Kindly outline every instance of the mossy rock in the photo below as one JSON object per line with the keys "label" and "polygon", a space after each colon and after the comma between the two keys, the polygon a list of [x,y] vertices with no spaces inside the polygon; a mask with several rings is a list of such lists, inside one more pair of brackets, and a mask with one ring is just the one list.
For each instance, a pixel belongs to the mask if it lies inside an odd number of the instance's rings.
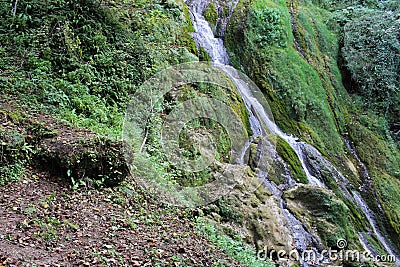
{"label": "mossy rock", "polygon": [[185,25],[182,30],[182,33],[181,38],[178,39],[178,42],[183,46],[191,53],[195,55],[198,55],[198,51],[194,40],[190,33],[194,32],[194,27],[191,20],[189,10],[187,5],[183,5],[183,13],[185,21]]}
{"label": "mossy rock", "polygon": [[310,230],[313,229],[317,232],[323,243],[327,247],[336,247],[337,240],[342,239],[347,240],[350,248],[360,248],[356,233],[349,216],[349,209],[339,198],[334,195],[332,191],[308,185],[298,185],[284,193],[284,198],[287,202],[289,210],[300,220],[308,226]]}
{"label": "mossy rock", "polygon": [[200,47],[199,52],[199,59],[200,61],[204,61],[211,62],[211,58],[207,52],[203,47]]}
{"label": "mossy rock", "polygon": [[218,209],[219,214],[223,214],[220,218],[220,222],[231,227],[246,241],[253,244],[256,248],[261,250],[266,246],[269,248],[290,250],[293,241],[290,230],[285,226],[286,218],[280,207],[279,201],[265,186],[259,186],[255,192],[248,191],[246,183],[243,188],[236,188],[227,196],[220,200],[223,203],[225,211],[221,212],[221,205]]}
{"label": "mossy rock", "polygon": [[72,137],[67,133],[62,133],[59,137],[44,139],[39,147],[35,157],[36,161],[42,166],[47,166],[48,170],[55,172],[67,178],[72,177],[75,181],[80,179],[87,178],[101,181],[107,185],[113,185],[121,181],[126,177],[128,173],[122,147],[122,143],[93,135],[88,137],[76,135]]}
{"label": "mossy rock", "polygon": [[[400,188],[399,177],[396,177],[396,170],[399,170],[400,154],[393,144],[387,141],[380,135],[358,122],[356,122],[348,125],[349,135],[354,144],[359,157],[366,165],[369,171],[369,174],[373,181],[373,186],[378,196],[378,200],[384,210],[383,218],[379,221],[385,227],[393,242],[400,248],[400,205],[399,196]],[[379,212],[375,204],[371,206],[374,212]],[[376,198],[372,193],[372,199]]]}
{"label": "mossy rock", "polygon": [[260,142],[262,142],[261,137],[258,137],[250,144],[249,149],[249,155],[248,164],[253,171],[255,171],[258,164],[259,159],[260,155],[259,146]]}
{"label": "mossy rock", "polygon": [[288,165],[291,172],[295,180],[300,183],[307,184],[308,180],[304,171],[302,167],[302,165],[296,153],[285,140],[278,136],[276,136],[276,149],[278,153]]}
{"label": "mossy rock", "polygon": [[400,184],[399,180],[385,173],[381,173],[379,174],[373,175],[375,184],[376,191],[378,192],[379,197],[379,201],[383,208],[385,214],[379,221],[387,230],[391,239],[399,248],[400,246]]}
{"label": "mossy rock", "polygon": [[215,3],[210,3],[206,10],[205,9],[204,17],[209,23],[213,29],[215,29],[218,17],[217,7]]}
{"label": "mossy rock", "polygon": [[196,55],[198,54],[198,50],[197,49],[196,44],[192,36],[187,32],[186,32],[184,33],[183,33],[181,38],[179,39],[180,45],[184,46],[188,51],[194,55]]}

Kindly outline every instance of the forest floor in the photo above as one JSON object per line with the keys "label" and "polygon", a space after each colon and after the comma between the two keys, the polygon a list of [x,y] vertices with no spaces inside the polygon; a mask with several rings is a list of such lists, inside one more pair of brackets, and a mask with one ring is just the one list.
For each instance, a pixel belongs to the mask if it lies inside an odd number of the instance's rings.
{"label": "forest floor", "polygon": [[[137,186],[134,180],[128,176],[124,181],[112,187],[94,187],[87,184],[74,189],[69,178],[50,170],[55,166],[32,164],[27,164],[18,181],[7,182],[0,189],[0,267],[5,266],[216,266],[241,266],[213,243],[197,228],[196,211],[163,205],[154,200]],[[49,139],[57,143],[55,147],[67,150],[71,148],[70,144],[78,143],[95,135],[90,131],[71,128],[48,116],[40,115],[28,115],[4,101],[0,107],[2,114],[0,122],[2,132],[6,131],[2,145],[1,157],[5,156],[7,133],[23,133],[26,139],[32,138],[26,128],[39,121],[41,128],[57,134],[49,136],[44,135],[32,143],[38,146]],[[14,148],[11,153],[18,153],[21,147]]]}
{"label": "forest floor", "polygon": [[47,173],[30,170],[19,183],[11,183],[1,188],[0,203],[0,266],[96,266],[100,265],[113,266],[180,266],[184,265],[197,266],[211,266],[220,261],[231,266],[240,266],[196,231],[196,224],[183,210],[181,215],[175,210],[169,210],[150,203],[136,195],[136,199],[129,198],[119,187],[96,190],[80,189],[73,191],[68,185]]}

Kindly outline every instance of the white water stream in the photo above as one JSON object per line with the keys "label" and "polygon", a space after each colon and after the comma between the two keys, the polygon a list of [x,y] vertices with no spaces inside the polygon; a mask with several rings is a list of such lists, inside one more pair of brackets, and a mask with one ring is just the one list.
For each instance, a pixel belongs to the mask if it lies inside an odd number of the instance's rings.
{"label": "white water stream", "polygon": [[[325,184],[311,173],[306,163],[302,146],[310,146],[300,141],[296,137],[284,133],[273,121],[267,113],[263,106],[253,94],[249,88],[248,84],[240,78],[237,72],[232,68],[221,68],[237,87],[250,114],[249,118],[253,136],[243,149],[242,156],[243,157],[252,140],[258,136],[262,135],[263,131],[268,131],[280,137],[286,141],[296,153],[302,165],[303,170],[307,177],[309,184],[320,187],[326,188]],[[190,9],[191,18],[195,30],[193,36],[198,47],[202,47],[209,55],[214,63],[225,65],[229,65],[229,57],[222,39],[215,37],[213,31],[203,15],[205,10],[209,4],[208,0],[188,0],[187,3]],[[282,208],[287,218],[296,242],[297,249],[301,251],[311,245],[310,240],[317,242],[315,238],[307,231],[305,226],[288,211],[282,203]],[[375,221],[371,211],[358,193],[352,192],[352,200],[360,209],[364,213],[370,224],[373,232],[389,254],[395,255],[393,250],[380,231]],[[277,196],[283,201],[281,196],[282,192],[273,183],[266,181],[265,185]],[[350,196],[348,189],[341,189],[345,195]],[[366,250],[370,250],[369,249],[360,237],[360,242],[364,245]],[[230,7],[233,9],[237,2]],[[301,266],[308,266],[305,262]],[[399,257],[396,257],[398,265]]]}

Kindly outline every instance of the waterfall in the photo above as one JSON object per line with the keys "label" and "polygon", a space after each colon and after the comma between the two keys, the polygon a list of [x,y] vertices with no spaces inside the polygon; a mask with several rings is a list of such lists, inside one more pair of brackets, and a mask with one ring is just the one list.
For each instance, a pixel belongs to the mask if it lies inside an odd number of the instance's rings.
{"label": "waterfall", "polygon": [[[231,72],[227,72],[226,69],[223,69],[228,76],[234,83],[237,87],[245,103],[247,108],[252,115],[250,118],[250,123],[256,127],[256,125],[261,125],[260,120],[272,134],[275,134],[286,141],[296,153],[305,173],[310,184],[322,187],[326,187],[325,186],[322,181],[319,180],[309,172],[308,168],[306,165],[301,147],[302,142],[301,142],[296,138],[281,131],[277,125],[272,121],[270,117],[266,112],[262,104],[258,100],[257,98],[253,96],[248,86],[245,82],[241,80],[237,73],[234,69],[227,69]],[[253,114],[253,109],[256,111],[257,117]]]}
{"label": "waterfall", "polygon": [[[368,206],[362,198],[357,192],[352,192],[354,197],[354,199],[359,207],[361,207],[361,208],[363,212],[367,217],[371,225],[373,231],[375,235],[386,250],[390,255],[396,255],[384,238],[379,230],[374,218],[374,216],[372,212],[369,208]],[[398,259],[395,263],[399,263]]]}
{"label": "waterfall", "polygon": [[[188,0],[187,3],[190,9],[190,14],[195,31],[193,36],[197,46],[203,48],[209,55],[217,67],[222,66],[220,68],[232,81],[236,86],[249,112],[249,120],[253,135],[243,148],[238,164],[244,164],[244,156],[252,141],[258,136],[262,135],[264,130],[274,134],[286,141],[295,152],[307,177],[309,184],[319,187],[326,188],[325,184],[310,170],[309,156],[306,154],[311,152],[325,163],[334,174],[335,178],[339,185],[339,189],[345,196],[349,200],[356,204],[368,220],[372,231],[390,255],[395,255],[398,263],[399,259],[380,231],[376,224],[371,211],[358,193],[351,191],[347,188],[348,182],[346,178],[328,161],[313,147],[299,140],[295,137],[284,133],[273,121],[257,98],[253,94],[249,88],[248,84],[240,78],[238,72],[233,68],[223,66],[228,65],[230,61],[222,39],[215,37],[209,24],[206,20],[203,15],[209,4],[209,0]],[[279,198],[281,204],[281,208],[291,228],[298,252],[308,247],[321,247],[317,238],[313,236],[301,222],[286,208],[282,195],[282,189],[278,188],[274,183],[268,180],[267,173],[260,172],[259,177],[264,180],[264,185],[267,186],[274,195]],[[360,243],[364,246],[366,250],[371,251],[361,234],[359,233]],[[289,182],[289,187],[293,186],[296,182]],[[306,262],[301,262],[302,266],[308,266]],[[291,11],[294,12],[292,0],[291,5]],[[230,7],[234,8],[237,2]]]}
{"label": "waterfall", "polygon": [[213,37],[215,36],[209,24],[204,17],[203,14],[208,5],[208,1],[197,0],[195,1],[189,1],[188,3],[190,6],[190,14],[191,18],[194,28],[195,32],[193,34],[196,44],[198,48],[203,48],[209,55],[212,61],[216,63],[225,64],[229,64],[229,58],[224,45],[222,39]]}

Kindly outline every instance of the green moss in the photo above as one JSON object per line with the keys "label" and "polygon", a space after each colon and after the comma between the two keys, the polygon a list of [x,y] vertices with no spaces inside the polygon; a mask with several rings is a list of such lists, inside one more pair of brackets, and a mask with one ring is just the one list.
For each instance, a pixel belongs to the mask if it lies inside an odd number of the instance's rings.
{"label": "green moss", "polygon": [[183,13],[185,21],[183,22],[185,23],[182,31],[182,35],[179,39],[180,44],[187,48],[189,52],[195,55],[199,54],[198,53],[196,45],[193,38],[189,33],[194,32],[194,28],[191,20],[189,11],[188,6],[184,4],[183,7]]}
{"label": "green moss", "polygon": [[[230,57],[234,65],[243,69],[248,76],[259,86],[268,100],[276,123],[283,131],[301,137],[303,141],[313,145],[326,157],[338,166],[344,166],[345,150],[340,134],[345,131],[345,122],[350,116],[348,110],[349,97],[342,83],[341,75],[336,60],[338,52],[338,38],[333,32],[329,31],[325,23],[328,17],[327,12],[309,3],[300,2],[296,7],[298,15],[295,16],[296,27],[299,32],[297,37],[305,53],[304,59],[293,46],[293,37],[289,11],[285,1],[271,0],[260,0],[254,1],[244,0],[239,3],[232,16],[231,22],[228,26],[225,42],[228,50],[234,55]],[[260,10],[266,7],[279,10],[285,19],[283,26],[287,34],[287,47],[277,48],[272,45],[260,47],[254,43],[256,36],[246,27],[250,10]]]}
{"label": "green moss", "polygon": [[[244,103],[232,81],[225,76],[226,80],[220,82],[227,87],[222,87],[214,84],[204,83],[195,83],[191,85],[186,85],[179,88],[176,93],[176,100],[180,102],[185,101],[190,98],[197,97],[210,97],[218,100],[226,104],[235,114],[243,127],[245,138],[251,135],[251,130],[247,108]],[[230,161],[232,142],[234,142],[223,127],[218,123],[210,119],[202,118],[200,119],[195,119],[186,124],[188,130],[192,132],[201,131],[203,134],[205,130],[214,141],[216,145],[216,152],[215,156],[217,161],[221,163],[225,163]],[[187,172],[183,170],[176,169],[172,166],[168,168],[168,175],[174,181],[184,186],[198,186],[209,182],[216,178],[212,174],[220,170],[218,165],[213,165],[208,167],[204,170],[199,172]],[[191,158],[196,157],[198,152],[193,145],[193,141],[186,133],[180,135],[180,146],[184,151],[186,157]],[[167,161],[164,157],[164,152],[160,150],[158,146],[154,145],[154,151],[160,159],[156,162]],[[206,107],[199,106],[198,109],[205,110]],[[161,117],[158,122],[162,121]]]}
{"label": "green moss", "polygon": [[24,114],[18,111],[10,111],[8,114],[8,116],[11,120],[13,123],[18,124],[22,123],[25,119],[25,118]]}
{"label": "green moss", "polygon": [[[380,204],[383,208],[384,216],[378,218],[378,224],[386,229],[391,240],[393,242],[398,245],[400,242],[400,223],[400,181],[397,179],[385,173],[374,171],[370,173],[374,180],[375,190],[377,191]],[[373,196],[373,200],[377,197]],[[377,242],[379,248],[379,242]]]}
{"label": "green moss", "polygon": [[371,172],[375,172],[379,171],[388,173],[389,175],[396,176],[396,170],[400,170],[400,153],[396,147],[394,143],[386,141],[383,137],[360,123],[356,122],[348,125],[349,134],[352,141],[356,142],[356,149],[361,160],[366,164],[368,168]]}
{"label": "green moss", "polygon": [[[387,253],[386,249],[382,246],[381,242],[374,236],[376,235],[372,235],[367,232],[366,233],[362,233],[363,237],[367,240],[370,245],[377,250],[378,254],[382,255],[386,255]],[[377,266],[375,265],[374,265],[372,266]]]}
{"label": "green moss", "polygon": [[214,28],[216,27],[216,23],[218,18],[217,8],[215,3],[210,3],[206,10],[205,11],[204,16],[207,21],[208,22],[209,22],[212,28]]}
{"label": "green moss", "polygon": [[306,223],[311,227],[315,227],[324,244],[328,247],[335,247],[338,239],[346,239],[350,247],[356,248],[360,246],[357,236],[349,216],[349,210],[345,204],[331,192],[324,189],[305,185],[301,185],[285,192],[284,196],[288,203],[289,209],[294,212],[297,218]]}
{"label": "green moss", "polygon": [[287,142],[278,136],[276,136],[276,149],[278,153],[288,165],[291,172],[295,180],[298,182],[306,184],[308,183],[308,180],[302,168],[301,162],[300,162],[296,153],[290,146]]}
{"label": "green moss", "polygon": [[189,9],[187,5],[183,4],[183,12],[185,20],[186,25],[185,26],[185,30],[188,32],[194,32],[194,27],[190,17],[190,13]]}
{"label": "green moss", "polygon": [[202,47],[200,47],[199,52],[199,60],[201,61],[205,61],[210,62],[211,60],[210,56],[209,55],[206,50]]}
{"label": "green moss", "polygon": [[227,202],[223,199],[221,199],[217,200],[215,204],[219,209],[219,214],[222,218],[223,221],[227,221],[242,224],[244,221],[244,215],[242,211],[237,210],[237,207],[241,206],[240,205],[239,200],[235,198],[230,198],[230,202]]}
{"label": "green moss", "polygon": [[186,32],[182,34],[182,37],[179,42],[180,42],[180,45],[184,46],[189,52],[195,55],[199,54],[198,53],[197,49],[196,44],[193,38],[189,33]]}

